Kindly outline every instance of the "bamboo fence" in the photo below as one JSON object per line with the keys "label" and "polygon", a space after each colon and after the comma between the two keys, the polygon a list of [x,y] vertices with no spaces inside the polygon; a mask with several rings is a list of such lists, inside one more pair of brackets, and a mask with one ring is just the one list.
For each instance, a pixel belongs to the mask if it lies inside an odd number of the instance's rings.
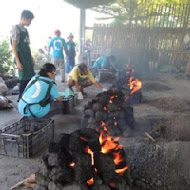
{"label": "bamboo fence", "polygon": [[[96,24],[94,25],[92,43],[92,60],[94,60],[98,57],[102,55],[114,54],[118,55],[124,55],[127,59],[129,58],[135,60],[135,62],[142,62],[156,61],[162,64],[171,64],[177,66],[185,66],[190,59],[190,50],[184,50],[184,36],[188,33],[190,37],[190,30],[189,26],[190,20],[190,4],[168,4],[162,5],[150,6],[145,15],[141,15],[143,19],[141,19],[141,24],[139,24],[139,21],[127,26],[114,27],[109,25],[100,25]],[[142,4],[140,8],[144,7],[146,3]],[[155,9],[158,12],[154,12]]]}

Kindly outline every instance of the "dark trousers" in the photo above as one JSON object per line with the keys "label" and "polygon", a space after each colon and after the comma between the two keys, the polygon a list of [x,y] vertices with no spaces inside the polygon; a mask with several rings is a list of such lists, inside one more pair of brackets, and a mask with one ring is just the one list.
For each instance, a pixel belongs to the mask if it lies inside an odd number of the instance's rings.
{"label": "dark trousers", "polygon": [[21,98],[23,93],[25,89],[25,88],[30,80],[31,79],[27,80],[20,80],[19,83],[20,83],[19,90],[19,98],[17,99],[20,99]]}

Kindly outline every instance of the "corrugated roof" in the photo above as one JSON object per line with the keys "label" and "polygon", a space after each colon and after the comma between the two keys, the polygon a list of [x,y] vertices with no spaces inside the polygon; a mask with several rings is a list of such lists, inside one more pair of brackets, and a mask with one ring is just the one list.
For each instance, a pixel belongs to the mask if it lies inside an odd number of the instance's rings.
{"label": "corrugated roof", "polygon": [[78,8],[86,9],[94,7],[101,5],[103,5],[116,1],[114,0],[63,0],[66,2],[73,5]]}

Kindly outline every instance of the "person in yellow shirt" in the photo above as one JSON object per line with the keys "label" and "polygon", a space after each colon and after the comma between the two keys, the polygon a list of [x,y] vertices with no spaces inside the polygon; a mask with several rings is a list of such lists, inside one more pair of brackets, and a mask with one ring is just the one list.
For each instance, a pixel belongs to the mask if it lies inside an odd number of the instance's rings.
{"label": "person in yellow shirt", "polygon": [[78,99],[83,99],[83,95],[87,95],[86,94],[83,89],[92,85],[96,85],[95,86],[103,91],[107,91],[107,89],[103,88],[101,84],[96,81],[91,71],[90,71],[85,63],[82,63],[74,67],[68,75],[68,86],[72,91],[72,87],[75,86],[76,90],[78,93]]}

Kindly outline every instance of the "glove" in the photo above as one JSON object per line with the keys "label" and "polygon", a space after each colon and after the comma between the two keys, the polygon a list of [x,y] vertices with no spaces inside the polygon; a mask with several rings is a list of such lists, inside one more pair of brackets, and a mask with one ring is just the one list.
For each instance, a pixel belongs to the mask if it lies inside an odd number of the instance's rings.
{"label": "glove", "polygon": [[105,88],[103,88],[102,91],[103,92],[107,91],[107,89]]}
{"label": "glove", "polygon": [[80,100],[84,99],[82,93],[80,92],[78,92],[78,99]]}

